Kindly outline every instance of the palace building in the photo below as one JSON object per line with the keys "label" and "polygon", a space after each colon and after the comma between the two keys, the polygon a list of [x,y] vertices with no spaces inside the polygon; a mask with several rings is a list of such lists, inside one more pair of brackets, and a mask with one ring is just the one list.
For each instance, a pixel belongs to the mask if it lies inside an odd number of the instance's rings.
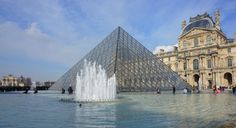
{"label": "palace building", "polygon": [[17,87],[15,86],[19,87],[30,86],[31,84],[31,78],[27,77],[29,78],[26,78],[22,76],[18,77],[11,75],[6,75],[5,77],[4,75],[2,81],[0,78],[0,87],[7,87],[5,86],[12,87]]}
{"label": "palace building", "polygon": [[16,77],[12,75],[6,75],[8,76],[3,76],[3,78],[4,79],[0,80],[0,86],[14,86],[18,85],[17,77]]}
{"label": "palace building", "polygon": [[166,52],[162,49],[160,49],[160,52],[156,54],[159,58],[173,70],[177,72],[182,78],[192,86],[201,89],[209,89],[213,87],[213,85],[219,86],[223,86],[229,88],[236,84],[236,48],[236,32],[233,39],[227,38],[223,31],[221,27],[220,20],[220,12],[217,10],[215,13],[214,19],[207,13],[193,17],[190,17],[189,24],[185,21],[182,22],[182,32],[178,39],[178,47],[174,47],[174,51]]}

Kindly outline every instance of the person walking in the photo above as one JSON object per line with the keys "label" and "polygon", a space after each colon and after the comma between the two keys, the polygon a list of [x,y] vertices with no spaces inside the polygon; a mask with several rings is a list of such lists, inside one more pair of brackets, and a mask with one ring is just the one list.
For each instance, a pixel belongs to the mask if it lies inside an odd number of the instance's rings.
{"label": "person walking", "polygon": [[161,94],[161,92],[159,88],[157,88],[156,92],[157,90],[157,94]]}
{"label": "person walking", "polygon": [[71,86],[68,88],[68,93],[71,94],[73,93],[73,90]]}
{"label": "person walking", "polygon": [[232,92],[235,96],[236,94],[236,87],[235,85],[232,89]]}
{"label": "person walking", "polygon": [[65,89],[63,88],[62,87],[62,92],[60,93],[64,94],[65,93]]}
{"label": "person walking", "polygon": [[173,94],[175,94],[176,89],[174,85],[173,86]]}

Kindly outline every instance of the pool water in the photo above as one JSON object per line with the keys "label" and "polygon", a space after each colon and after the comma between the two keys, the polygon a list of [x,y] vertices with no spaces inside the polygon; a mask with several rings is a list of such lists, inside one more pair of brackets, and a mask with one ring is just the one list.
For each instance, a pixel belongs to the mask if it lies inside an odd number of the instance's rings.
{"label": "pool water", "polygon": [[80,108],[79,103],[61,101],[61,99],[67,99],[72,97],[66,94],[60,94],[48,92],[41,92],[38,94],[0,94],[0,128],[72,128],[95,127],[107,127],[128,128],[171,127],[183,128],[192,127],[218,127],[229,126],[236,127],[236,97],[228,93],[218,95],[210,94],[192,94],[188,95],[184,94],[178,94],[174,95],[170,93],[162,94],[159,95],[150,93],[122,93],[118,95],[118,99],[114,102],[92,103],[83,103]]}

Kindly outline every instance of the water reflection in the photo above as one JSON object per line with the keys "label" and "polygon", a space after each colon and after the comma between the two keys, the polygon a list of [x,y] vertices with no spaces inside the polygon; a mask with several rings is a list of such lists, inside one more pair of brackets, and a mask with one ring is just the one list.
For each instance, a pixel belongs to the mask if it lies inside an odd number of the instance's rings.
{"label": "water reflection", "polygon": [[78,103],[70,102],[63,102],[59,100],[63,96],[68,96],[59,94],[51,95],[42,94],[34,95],[1,95],[0,98],[0,127],[9,128],[22,128],[63,127],[77,128],[90,127],[111,127],[122,128],[127,127],[131,128],[166,127],[174,127],[178,128],[193,127],[208,127],[231,126],[236,127],[236,96],[228,94],[215,95],[213,94],[199,94],[201,95],[194,94],[190,95],[178,94],[174,95],[170,94],[163,94],[159,95],[149,94],[136,94],[118,94],[123,97],[114,102],[102,103],[83,103],[81,109]]}
{"label": "water reflection", "polygon": [[[129,119],[128,121],[120,119],[119,117],[117,121],[118,127],[130,126],[137,127],[180,127],[178,128],[187,127],[212,127],[219,126],[230,120],[229,113],[236,113],[236,101],[235,97],[234,97],[229,94],[224,94],[216,96],[212,94],[190,95],[186,95],[182,94],[176,95],[165,94],[159,95],[143,95],[126,95],[125,97],[129,99],[129,104],[123,102],[122,104],[126,104],[125,110],[123,105],[123,110],[121,109],[122,107],[118,106],[117,109],[118,115],[116,116],[124,115],[123,118],[128,115]],[[125,115],[121,113],[128,113]],[[234,120],[236,119],[234,116]]]}
{"label": "water reflection", "polygon": [[121,99],[116,102],[112,103],[91,103],[83,104],[80,109],[79,104],[76,105],[76,120],[75,118],[76,127],[119,127],[117,128],[130,127],[140,128],[147,127],[175,127],[179,128],[186,127],[217,127],[223,125],[229,121],[233,120],[232,117],[236,119],[235,113],[236,109],[236,101],[234,97],[224,94],[216,96],[212,94],[190,95],[179,94],[177,95],[164,94],[160,95],[149,95],[145,94],[137,95],[128,95],[124,94]]}
{"label": "water reflection", "polygon": [[78,103],[76,106],[75,117],[76,117],[75,122],[77,128],[86,127],[107,127],[111,128],[115,127],[116,117],[116,108],[115,104],[117,103],[111,103],[107,102],[109,103],[88,103],[82,104],[81,108]]}

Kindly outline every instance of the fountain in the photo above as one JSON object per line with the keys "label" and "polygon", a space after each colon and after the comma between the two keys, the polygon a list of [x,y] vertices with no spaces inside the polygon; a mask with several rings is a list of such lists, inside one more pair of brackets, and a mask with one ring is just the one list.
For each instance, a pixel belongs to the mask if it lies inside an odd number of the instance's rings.
{"label": "fountain", "polygon": [[80,75],[78,72],[77,74],[76,81],[75,100],[79,102],[90,102],[107,101],[111,101],[115,99],[116,97],[116,80],[115,73],[112,77],[108,78],[106,73],[105,69],[103,69],[101,65],[96,65],[96,62],[92,63],[91,62],[87,62],[87,60],[84,60],[84,66],[80,71]]}

